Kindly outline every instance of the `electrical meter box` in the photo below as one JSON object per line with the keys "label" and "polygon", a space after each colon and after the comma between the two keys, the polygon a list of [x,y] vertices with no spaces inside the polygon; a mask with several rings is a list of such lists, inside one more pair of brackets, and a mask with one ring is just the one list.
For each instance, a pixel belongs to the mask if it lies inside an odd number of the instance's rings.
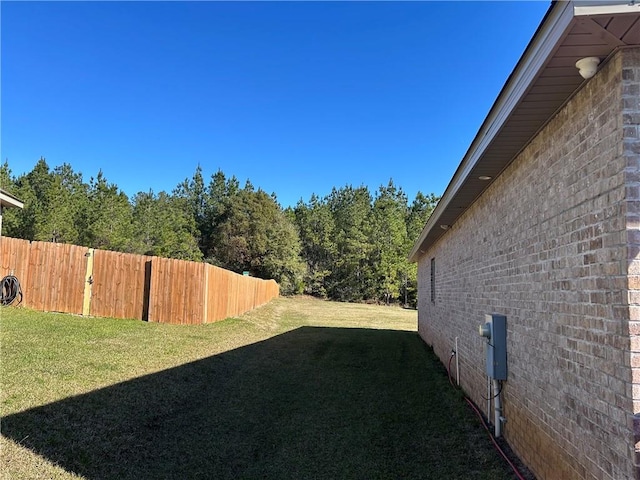
{"label": "electrical meter box", "polygon": [[507,380],[507,362],[506,339],[507,334],[506,323],[506,316],[498,314],[487,314],[485,317],[485,323],[480,326],[480,335],[486,338],[486,372],[489,377],[496,380]]}

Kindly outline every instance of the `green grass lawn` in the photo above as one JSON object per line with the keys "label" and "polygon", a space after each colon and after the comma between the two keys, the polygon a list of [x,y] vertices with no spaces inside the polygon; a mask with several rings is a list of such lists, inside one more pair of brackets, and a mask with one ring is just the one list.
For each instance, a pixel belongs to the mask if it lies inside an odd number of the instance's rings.
{"label": "green grass lawn", "polygon": [[10,308],[0,310],[2,435],[1,464],[3,478],[170,479],[507,479],[514,475],[492,447],[483,428],[458,391],[450,386],[443,367],[416,334],[416,312],[397,308],[327,302],[301,297],[281,298],[242,317],[202,326],[164,325],[125,320],[93,319]]}

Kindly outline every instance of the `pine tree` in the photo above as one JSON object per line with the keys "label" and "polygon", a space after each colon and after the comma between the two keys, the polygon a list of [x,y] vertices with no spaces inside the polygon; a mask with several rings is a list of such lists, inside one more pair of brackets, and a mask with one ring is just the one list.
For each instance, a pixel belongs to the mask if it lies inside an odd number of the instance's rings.
{"label": "pine tree", "polygon": [[206,238],[200,233],[208,231],[206,211],[207,207],[206,190],[203,179],[201,166],[198,164],[194,173],[191,179],[186,179],[175,188],[172,196],[176,199],[183,199],[186,206],[186,211],[193,219],[196,228],[193,234],[196,238],[201,251],[206,250]]}
{"label": "pine tree", "polygon": [[407,234],[405,218],[407,214],[407,198],[403,191],[395,186],[391,179],[386,187],[381,186],[378,191],[373,205],[372,226],[372,235],[370,241],[373,247],[372,263],[376,276],[376,297],[384,301],[387,305],[398,299],[402,283],[402,275],[407,265],[405,247],[407,243]]}
{"label": "pine tree", "polygon": [[152,190],[146,193],[140,192],[133,198],[133,220],[136,251],[141,254],[196,261],[202,260],[202,254],[198,246],[195,233],[196,229],[195,221],[187,205],[187,199],[183,197],[170,196],[165,192],[161,192],[156,196]]}
{"label": "pine tree", "polygon": [[83,220],[82,244],[95,248],[127,252],[135,251],[135,246],[133,241],[132,210],[128,197],[114,184],[109,183],[100,169],[96,178],[90,178],[88,190],[88,200],[85,214]]}
{"label": "pine tree", "polygon": [[299,231],[302,248],[302,256],[306,263],[306,273],[304,279],[304,288],[306,293],[323,298],[328,296],[326,280],[332,271],[336,255],[336,244],[334,239],[335,229],[334,219],[327,203],[313,194],[308,204],[299,201],[292,213]]}
{"label": "pine tree", "polygon": [[223,210],[224,214],[219,217],[213,238],[211,261],[220,266],[239,272],[248,271],[259,278],[274,278],[280,285],[282,293],[292,293],[298,290],[302,281],[303,265],[300,259],[300,244],[296,229],[274,199],[261,190],[254,191],[251,187],[236,191],[233,177],[227,184]]}
{"label": "pine tree", "polygon": [[328,294],[330,298],[342,301],[359,301],[372,297],[374,286],[374,274],[371,263],[371,245],[369,240],[371,235],[371,196],[366,186],[355,188],[347,186],[338,190],[334,188],[327,198],[327,202],[335,223],[335,237],[336,249],[331,272],[327,279]]}

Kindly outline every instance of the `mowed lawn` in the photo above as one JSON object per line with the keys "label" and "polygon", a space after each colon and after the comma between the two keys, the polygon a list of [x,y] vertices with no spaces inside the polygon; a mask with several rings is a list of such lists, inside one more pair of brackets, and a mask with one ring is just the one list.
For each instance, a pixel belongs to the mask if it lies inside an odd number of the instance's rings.
{"label": "mowed lawn", "polygon": [[450,386],[444,369],[416,333],[417,312],[400,308],[327,302],[303,297],[278,299],[242,317],[202,326],[162,325],[129,320],[98,319],[9,308],[0,309],[2,437],[0,450],[2,479],[53,478],[128,479],[514,479],[506,462],[494,450],[479,420],[464,401],[461,393]]}

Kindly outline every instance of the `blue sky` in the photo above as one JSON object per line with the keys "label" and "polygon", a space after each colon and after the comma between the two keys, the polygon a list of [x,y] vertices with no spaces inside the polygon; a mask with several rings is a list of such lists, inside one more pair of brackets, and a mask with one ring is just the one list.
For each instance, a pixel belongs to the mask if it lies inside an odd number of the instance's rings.
{"label": "blue sky", "polygon": [[417,192],[442,194],[494,101],[549,7],[548,1],[388,2],[2,2],[1,7],[1,160],[7,159],[14,175],[30,171],[42,155],[51,167],[67,162],[87,180],[100,170],[131,197],[139,191],[170,191],[200,165],[206,180],[219,169],[276,195],[283,207],[330,193],[332,187],[368,185],[372,192],[391,178],[413,199]]}

